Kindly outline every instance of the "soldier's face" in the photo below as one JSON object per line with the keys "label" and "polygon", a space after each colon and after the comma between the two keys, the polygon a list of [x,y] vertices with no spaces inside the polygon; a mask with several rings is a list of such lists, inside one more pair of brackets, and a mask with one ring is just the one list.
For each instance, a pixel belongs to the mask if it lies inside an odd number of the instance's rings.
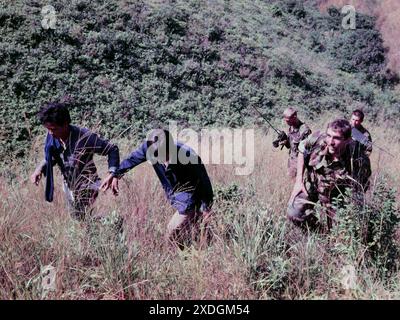
{"label": "soldier's face", "polygon": [[362,121],[363,120],[359,119],[361,118],[355,115],[352,115],[350,122],[351,126],[357,128],[361,125]]}
{"label": "soldier's face", "polygon": [[328,128],[327,132],[327,136],[326,140],[328,147],[328,152],[333,156],[339,156],[343,151],[349,140],[350,139],[345,139],[341,133]]}
{"label": "soldier's face", "polygon": [[295,114],[293,114],[289,116],[288,115],[284,115],[284,119],[287,125],[292,126],[296,124],[297,120],[297,115]]}

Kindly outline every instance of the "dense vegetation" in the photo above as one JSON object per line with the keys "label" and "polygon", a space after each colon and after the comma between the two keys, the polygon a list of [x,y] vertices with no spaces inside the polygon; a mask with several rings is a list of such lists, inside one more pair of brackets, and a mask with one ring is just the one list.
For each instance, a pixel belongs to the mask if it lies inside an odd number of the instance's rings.
{"label": "dense vegetation", "polygon": [[317,0],[319,7],[323,10],[333,5],[333,6],[342,7],[349,4],[353,5],[357,11],[367,14],[372,15],[377,18],[377,26],[383,37],[385,47],[388,49],[387,55],[389,62],[389,68],[390,68],[398,73],[400,70],[400,55],[398,54],[400,50],[400,44],[398,40],[400,31],[400,22],[399,18],[400,10],[400,2],[396,0],[383,0],[379,1],[375,0],[354,0],[350,1],[346,0]]}
{"label": "dense vegetation", "polygon": [[217,125],[240,126],[255,123],[257,116],[251,105],[259,106],[271,118],[277,117],[286,105],[295,105],[313,118],[323,110],[336,110],[347,112],[354,103],[362,103],[370,118],[391,119],[400,111],[399,93],[392,89],[398,79],[386,69],[385,51],[380,34],[375,28],[375,18],[357,13],[357,30],[344,30],[341,24],[343,16],[338,9],[330,8],[327,13],[320,13],[314,1],[238,1],[93,1],[83,0],[67,2],[58,0],[51,2],[56,11],[56,29],[44,29],[41,24],[43,17],[40,11],[46,3],[36,0],[3,1],[0,10],[0,113],[0,153],[5,161],[12,155],[23,156],[29,151],[29,143],[41,130],[35,115],[42,103],[58,99],[69,103],[75,120],[81,124],[92,126],[100,123],[99,128],[108,138],[122,134],[140,134],[146,129],[173,119],[184,125],[201,126]]}

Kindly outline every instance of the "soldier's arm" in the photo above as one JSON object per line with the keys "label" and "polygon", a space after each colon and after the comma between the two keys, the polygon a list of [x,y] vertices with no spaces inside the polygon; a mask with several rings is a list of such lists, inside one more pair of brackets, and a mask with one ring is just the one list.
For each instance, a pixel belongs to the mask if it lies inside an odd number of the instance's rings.
{"label": "soldier's arm", "polygon": [[281,150],[285,145],[287,148],[290,148],[290,145],[289,140],[287,134],[283,131],[279,130],[279,132],[277,137],[272,143],[275,148],[281,146]]}
{"label": "soldier's arm", "polygon": [[292,204],[296,196],[302,192],[306,195],[308,195],[308,193],[304,184],[305,161],[305,155],[308,151],[310,141],[309,143],[310,138],[305,140],[301,141],[298,148],[299,152],[297,159],[297,169],[296,180],[289,201],[289,205],[293,205]]}
{"label": "soldier's arm", "polygon": [[304,172],[305,167],[304,162],[304,154],[300,153],[299,154],[297,161],[297,168],[296,183],[300,183],[303,184]]}
{"label": "soldier's arm", "polygon": [[286,134],[283,130],[282,132],[282,139],[281,137],[277,137],[280,139],[279,145],[281,146],[285,146],[288,149],[290,149],[290,142],[288,134]]}
{"label": "soldier's arm", "polygon": [[300,153],[299,154],[297,160],[297,172],[296,179],[289,201],[289,205],[292,205],[296,196],[303,192],[305,195],[309,195],[308,194],[303,181],[304,171],[304,155]]}

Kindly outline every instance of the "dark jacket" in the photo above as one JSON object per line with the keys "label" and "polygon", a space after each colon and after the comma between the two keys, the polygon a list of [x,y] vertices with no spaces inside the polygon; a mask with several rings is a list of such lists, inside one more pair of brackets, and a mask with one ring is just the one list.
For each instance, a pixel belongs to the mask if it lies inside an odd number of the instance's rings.
{"label": "dark jacket", "polygon": [[[177,157],[176,161],[171,161],[167,168],[164,164],[156,162],[152,165],[171,204],[182,214],[200,207],[204,209],[211,209],[213,198],[213,192],[210,180],[203,163],[198,155],[189,147],[177,142],[174,146]],[[120,176],[131,169],[149,159],[147,154],[148,148],[147,142],[144,142],[123,161],[117,171],[117,175]],[[185,159],[190,159],[190,163],[182,163],[179,158],[179,154],[185,153]]]}
{"label": "dark jacket", "polygon": [[79,190],[84,189],[99,179],[93,159],[94,154],[107,155],[108,159],[109,172],[115,172],[119,165],[119,151],[117,146],[104,139],[101,138],[96,134],[87,129],[70,125],[70,135],[64,147],[59,140],[48,134],[46,138],[44,151],[45,153],[45,161],[42,168],[42,172],[46,175],[46,188],[45,197],[50,203],[53,199],[54,184],[53,179],[53,167],[56,163],[62,172],[64,179],[67,184],[69,189],[74,190]]}

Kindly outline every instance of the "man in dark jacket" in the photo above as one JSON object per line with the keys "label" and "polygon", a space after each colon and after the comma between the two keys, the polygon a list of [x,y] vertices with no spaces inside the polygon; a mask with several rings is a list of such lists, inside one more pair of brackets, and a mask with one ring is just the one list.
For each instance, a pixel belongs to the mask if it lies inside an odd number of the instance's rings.
{"label": "man in dark jacket", "polygon": [[49,103],[42,107],[38,115],[41,122],[48,131],[44,147],[45,158],[32,174],[31,179],[32,183],[38,185],[43,173],[46,177],[46,187],[45,198],[47,202],[52,202],[53,198],[54,184],[53,177],[53,166],[57,164],[63,176],[64,181],[63,187],[67,200],[68,208],[72,217],[79,220],[83,220],[94,201],[97,198],[100,185],[100,179],[97,173],[97,169],[93,159],[94,154],[98,154],[104,156],[108,156],[108,160],[109,172],[115,172],[119,165],[119,151],[117,146],[101,138],[96,134],[87,129],[71,125],[71,120],[69,112],[66,106],[61,103]]}
{"label": "man in dark jacket", "polygon": [[169,222],[166,236],[168,240],[182,247],[190,229],[197,222],[199,217],[208,220],[213,200],[213,192],[210,180],[204,165],[198,155],[189,147],[179,142],[175,143],[168,130],[157,129],[152,131],[148,138],[122,162],[118,170],[110,175],[103,183],[101,188],[105,191],[110,187],[116,193],[118,193],[118,179],[128,171],[149,159],[161,183],[166,195],[172,206],[177,210]]}

